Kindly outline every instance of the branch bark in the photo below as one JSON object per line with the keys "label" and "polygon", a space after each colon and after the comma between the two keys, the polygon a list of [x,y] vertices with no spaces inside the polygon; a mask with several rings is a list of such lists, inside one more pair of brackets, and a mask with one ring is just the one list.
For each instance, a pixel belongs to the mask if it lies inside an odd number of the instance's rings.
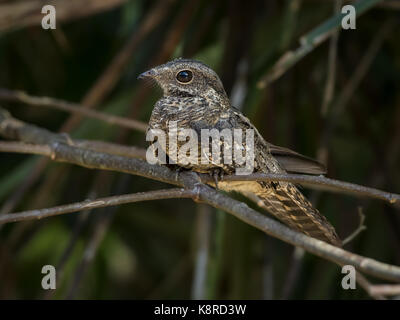
{"label": "branch bark", "polygon": [[133,119],[129,119],[97,111],[78,104],[75,104],[52,98],[46,97],[39,97],[31,96],[21,91],[14,91],[3,88],[0,88],[0,100],[14,102],[24,103],[31,106],[46,107],[69,112],[75,114],[83,115],[95,119],[100,120],[106,123],[144,132],[146,131],[148,126],[146,123]]}
{"label": "branch bark", "polygon": [[161,190],[116,196],[106,197],[91,200],[87,200],[70,204],[48,208],[25,211],[18,213],[4,214],[0,216],[0,224],[22,221],[33,220],[37,220],[48,217],[85,210],[112,206],[143,201],[178,198],[190,198],[194,196],[193,191],[180,188],[173,188],[171,189]]}

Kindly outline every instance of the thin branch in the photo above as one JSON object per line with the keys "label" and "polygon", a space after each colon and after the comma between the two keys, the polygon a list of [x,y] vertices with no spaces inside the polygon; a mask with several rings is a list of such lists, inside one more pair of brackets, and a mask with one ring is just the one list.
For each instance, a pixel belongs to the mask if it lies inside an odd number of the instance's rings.
{"label": "thin branch", "polygon": [[84,106],[48,97],[39,97],[31,96],[21,91],[12,91],[4,88],[0,88],[0,100],[24,103],[31,106],[46,107],[65,111],[81,115],[106,122],[106,123],[144,132],[146,131],[148,126],[146,123],[133,119],[129,119],[101,112],[87,108]]}
{"label": "thin branch", "polygon": [[29,144],[21,142],[8,142],[0,141],[0,152],[6,152],[32,154],[41,155],[51,157],[51,148],[47,145],[41,145]]}
{"label": "thin branch", "polygon": [[372,296],[380,295],[387,296],[391,296],[400,295],[400,285],[371,285],[369,288],[369,294],[374,295]]}
{"label": "thin branch", "polygon": [[141,176],[175,185],[182,186],[193,192],[192,196],[195,201],[201,201],[231,214],[248,224],[270,235],[288,243],[303,248],[307,251],[340,265],[350,264],[360,271],[383,279],[400,282],[400,267],[379,262],[375,260],[355,254],[293,230],[247,206],[246,204],[217,191],[209,186],[203,184],[199,176],[193,172],[183,172],[179,173],[172,171],[165,166],[151,165],[145,161],[138,159],[119,156],[83,149],[66,144],[60,136],[43,129],[28,125],[14,119],[8,114],[0,111],[0,134],[7,137],[29,139],[29,143],[36,139],[39,143],[46,141],[52,149],[53,160],[58,161],[72,163],[89,168],[117,171]]}
{"label": "thin branch", "polygon": [[195,195],[192,191],[179,188],[175,188],[171,189],[161,190],[115,196],[100,198],[92,200],[88,200],[50,208],[39,209],[1,215],[0,218],[0,224],[22,221],[33,220],[37,220],[48,217],[69,213],[81,211],[90,209],[107,207],[112,206],[143,201],[178,198],[190,198]]}
{"label": "thin branch", "polygon": [[358,209],[358,212],[360,219],[359,225],[354,232],[353,232],[341,242],[343,243],[341,244],[345,245],[350,242],[356,237],[363,231],[367,229],[367,228],[364,223],[365,221],[365,216],[362,211],[362,209],[360,206]]}
{"label": "thin branch", "polygon": [[[254,174],[238,176],[239,175],[224,176],[221,181],[281,181],[290,182],[302,185],[314,189],[349,194],[379,199],[386,201],[391,204],[399,205],[400,201],[400,194],[391,193],[377,189],[363,186],[351,183],[333,179],[322,176],[314,176],[299,174],[285,174],[263,173],[256,173]],[[202,181],[208,183],[213,182],[213,178],[206,175],[201,175]]]}
{"label": "thin branch", "polygon": [[[146,158],[146,150],[138,147],[121,145],[113,143],[100,141],[96,140],[80,140],[76,139],[78,140],[73,140],[73,145],[80,148],[116,155],[120,155],[126,157],[144,159]],[[46,145],[41,145],[29,143],[8,141],[0,141],[0,152],[22,153],[27,154],[33,154],[51,157],[52,155],[52,150],[50,146]]]}
{"label": "thin branch", "polygon": [[84,140],[78,139],[80,140],[74,140],[75,146],[88,149],[95,151],[103,152],[111,154],[124,156],[133,158],[146,159],[146,149],[134,146],[129,146],[108,142],[96,140]]}
{"label": "thin branch", "polygon": [[372,298],[378,300],[387,300],[383,295],[377,294],[372,294],[370,290],[372,286],[373,286],[363,274],[357,271],[356,272],[356,281]]}

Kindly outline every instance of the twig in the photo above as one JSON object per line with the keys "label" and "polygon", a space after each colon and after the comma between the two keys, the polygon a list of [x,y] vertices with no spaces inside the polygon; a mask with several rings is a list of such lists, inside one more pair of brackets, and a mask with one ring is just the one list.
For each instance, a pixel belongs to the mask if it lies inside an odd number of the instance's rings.
{"label": "twig", "polygon": [[373,296],[379,295],[388,296],[400,295],[400,285],[371,285],[369,289],[369,294]]}
{"label": "twig", "polygon": [[[334,179],[327,178],[323,176],[314,176],[298,174],[292,174],[257,173],[244,176],[233,175],[229,176],[224,176],[221,181],[255,181],[253,180],[262,181],[285,181],[300,184],[314,189],[349,194],[374,198],[383,200],[394,205],[400,203],[400,195],[398,194],[391,193],[376,189]],[[201,175],[202,181],[208,183],[213,182],[213,178],[206,175]]]}
{"label": "twig", "polygon": [[344,245],[350,242],[363,231],[367,229],[367,228],[364,223],[365,221],[365,216],[362,211],[362,209],[360,206],[358,209],[358,212],[360,219],[359,225],[356,230],[343,240],[342,243]]}
{"label": "twig", "polygon": [[96,140],[84,140],[80,139],[78,140],[74,140],[74,144],[78,147],[89,149],[95,151],[103,152],[133,158],[146,159],[146,150],[142,148],[134,146],[129,146],[108,142]]}
{"label": "twig", "polygon": [[12,91],[4,88],[0,88],[0,100],[24,103],[33,106],[52,108],[69,112],[100,120],[110,124],[128,128],[144,132],[146,131],[148,126],[146,123],[133,119],[129,119],[89,109],[84,106],[48,97],[39,97],[31,96],[21,91]]}
{"label": "twig", "polygon": [[85,210],[89,209],[100,208],[142,201],[177,198],[189,198],[195,195],[192,191],[179,188],[175,188],[171,189],[161,190],[115,196],[100,198],[92,200],[87,200],[70,204],[48,208],[25,211],[17,213],[5,214],[0,216],[0,224],[22,221],[33,220],[37,220],[53,216]]}
{"label": "twig", "polygon": [[21,142],[6,142],[0,141],[0,152],[26,153],[31,154],[42,155],[46,156],[51,157],[51,149],[49,146],[45,145],[41,145],[29,144]]}
{"label": "twig", "polygon": [[383,295],[377,294],[371,294],[370,289],[372,286],[372,285],[364,275],[357,271],[356,272],[356,282],[373,298],[377,300],[386,300],[386,299]]}
{"label": "twig", "polygon": [[[146,159],[146,150],[144,149],[133,146],[126,146],[113,143],[94,140],[77,140],[72,141],[74,145],[81,148],[110,154],[119,155],[126,157],[137,158],[142,159]],[[52,149],[47,145],[40,145],[28,143],[20,142],[0,141],[0,152],[9,152],[16,153],[33,154],[51,157],[52,155]]]}
{"label": "twig", "polygon": [[[307,251],[338,264],[351,264],[358,270],[380,278],[400,282],[400,267],[379,262],[375,260],[352,253],[319,240],[312,238],[293,230],[274,220],[252,209],[245,204],[217,191],[201,182],[200,178],[195,172],[182,172],[178,174],[163,166],[151,165],[141,159],[128,158],[79,148],[63,143],[59,136],[46,130],[37,128],[12,119],[5,112],[0,112],[0,134],[17,138],[26,138],[30,140],[46,141],[52,147],[53,160],[72,163],[85,167],[129,173],[172,184],[185,187],[193,192],[192,197],[197,201],[202,201],[231,214],[248,224],[270,235],[293,245],[301,247]],[[36,135],[39,131],[47,136],[32,136],[31,129]],[[16,128],[12,125],[18,124]]]}

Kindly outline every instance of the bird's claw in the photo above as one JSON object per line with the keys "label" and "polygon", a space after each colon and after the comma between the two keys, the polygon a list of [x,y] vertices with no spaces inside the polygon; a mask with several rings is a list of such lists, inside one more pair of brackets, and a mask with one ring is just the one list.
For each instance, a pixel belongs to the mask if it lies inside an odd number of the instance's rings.
{"label": "bird's claw", "polygon": [[218,190],[219,189],[218,185],[218,181],[219,181],[223,180],[224,172],[222,168],[216,168],[211,171],[210,170],[210,175],[213,177],[216,189]]}

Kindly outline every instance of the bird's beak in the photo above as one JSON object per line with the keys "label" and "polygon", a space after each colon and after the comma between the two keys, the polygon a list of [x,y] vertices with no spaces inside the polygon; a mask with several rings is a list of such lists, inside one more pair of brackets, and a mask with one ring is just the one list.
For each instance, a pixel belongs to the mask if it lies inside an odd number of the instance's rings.
{"label": "bird's beak", "polygon": [[153,69],[151,69],[147,71],[140,74],[137,78],[140,79],[147,79],[154,78],[154,77],[156,74],[155,70]]}

